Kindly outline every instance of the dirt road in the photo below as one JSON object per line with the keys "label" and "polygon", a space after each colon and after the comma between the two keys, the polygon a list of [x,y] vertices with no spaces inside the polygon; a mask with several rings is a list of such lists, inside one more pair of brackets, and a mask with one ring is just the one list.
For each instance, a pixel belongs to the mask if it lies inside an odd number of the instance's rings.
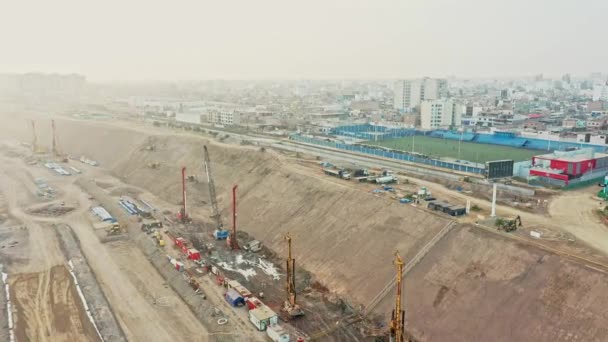
{"label": "dirt road", "polygon": [[608,228],[601,221],[595,211],[600,209],[600,201],[593,198],[593,189],[583,189],[578,191],[568,192],[555,198],[550,204],[549,211],[552,223],[558,225],[565,230],[571,233],[591,246],[601,251],[608,253]]}
{"label": "dirt road", "polygon": [[[52,335],[52,341],[76,340],[80,341],[91,340],[85,337],[67,334],[63,335],[54,332],[65,330],[70,333],[84,332],[70,314],[77,317],[81,313],[69,311],[76,307],[69,303],[62,305],[53,294],[63,293],[64,302],[69,299],[70,284],[65,282],[55,284],[51,279],[61,280],[50,272],[64,264],[65,260],[53,229],[53,223],[68,223],[79,238],[82,249],[129,340],[170,341],[206,341],[206,330],[183,302],[168,286],[144,256],[136,247],[104,245],[99,240],[87,218],[87,212],[91,204],[86,195],[72,183],[75,177],[68,178],[49,174],[47,170],[25,165],[21,160],[1,157],[3,166],[0,172],[0,187],[3,191],[9,214],[27,227],[29,234],[29,247],[26,251],[28,262],[18,268],[11,278],[15,283],[15,294],[21,307],[17,320],[18,332],[22,334],[21,340],[47,340]],[[47,180],[59,190],[61,195],[56,202],[68,202],[75,205],[75,210],[60,217],[40,217],[28,214],[28,208],[37,207],[41,205],[30,189],[33,179],[42,172]],[[53,313],[60,315],[60,319],[55,317]],[[63,323],[63,317],[70,322]],[[59,303],[56,307],[51,303]]]}
{"label": "dirt road", "polygon": [[71,276],[63,265],[65,261],[52,226],[45,222],[40,222],[25,213],[22,208],[32,202],[32,195],[28,190],[30,183],[19,164],[12,161],[2,160],[3,167],[0,171],[0,185],[9,215],[27,229],[27,240],[19,252],[22,256],[19,261],[11,264],[8,271],[11,296],[16,312],[13,316],[15,321],[15,333],[18,341],[98,341],[97,333],[86,315]]}
{"label": "dirt road", "polygon": [[17,274],[11,278],[11,298],[16,308],[18,319],[16,326],[16,336],[19,341],[99,341],[97,334],[81,306],[81,301],[78,295],[71,276],[64,266],[56,266],[46,271],[35,273],[25,273]]}

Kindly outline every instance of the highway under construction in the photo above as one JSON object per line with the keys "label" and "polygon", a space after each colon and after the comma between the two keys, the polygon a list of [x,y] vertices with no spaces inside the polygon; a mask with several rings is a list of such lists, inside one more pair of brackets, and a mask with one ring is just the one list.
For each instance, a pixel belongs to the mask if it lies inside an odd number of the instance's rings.
{"label": "highway under construction", "polygon": [[[581,341],[606,339],[604,311],[607,290],[608,251],[588,244],[578,231],[559,228],[551,210],[560,206],[560,197],[553,198],[545,214],[502,205],[496,207],[502,226],[497,226],[488,201],[394,169],[341,155],[338,159],[305,146],[298,151],[296,145],[275,141],[266,145],[242,144],[243,137],[219,140],[211,134],[200,134],[128,121],[91,122],[58,116],[32,115],[25,120],[0,127],[3,139],[0,143],[1,180],[0,225],[3,281],[11,287],[0,318],[7,329],[2,337],[13,335],[19,340],[52,340],[47,334],[63,336],[56,340],[301,341],[463,341],[480,340]],[[55,317],[57,303],[64,303],[68,324]],[[585,216],[591,230],[601,234],[600,224]],[[467,207],[467,215],[450,216],[459,212],[454,203]],[[514,216],[520,220],[514,226],[509,223]]]}

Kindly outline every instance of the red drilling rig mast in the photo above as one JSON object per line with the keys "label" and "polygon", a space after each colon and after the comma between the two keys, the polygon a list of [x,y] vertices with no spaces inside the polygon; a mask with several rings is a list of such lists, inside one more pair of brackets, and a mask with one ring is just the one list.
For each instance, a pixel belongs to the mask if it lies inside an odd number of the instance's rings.
{"label": "red drilling rig mast", "polygon": [[181,171],[182,181],[182,206],[179,213],[178,214],[178,218],[182,223],[186,223],[188,221],[188,217],[186,209],[187,209],[186,202],[187,198],[186,193],[186,183],[185,181],[186,177],[185,175],[186,167],[182,167]]}
{"label": "red drilling rig mast", "polygon": [[237,208],[236,191],[238,187],[238,185],[234,185],[232,189],[233,205],[232,209],[233,219],[233,225],[231,234],[228,238],[228,245],[229,245],[231,249],[235,250],[239,249],[239,247],[237,239],[237,225],[236,221],[237,215]]}

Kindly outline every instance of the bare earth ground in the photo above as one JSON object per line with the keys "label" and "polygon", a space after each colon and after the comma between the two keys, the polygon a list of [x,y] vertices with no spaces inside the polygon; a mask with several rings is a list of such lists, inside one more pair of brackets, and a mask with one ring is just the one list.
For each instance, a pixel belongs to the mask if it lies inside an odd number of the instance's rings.
{"label": "bare earth ground", "polygon": [[55,266],[49,270],[37,273],[23,273],[14,275],[11,279],[11,298],[16,308],[18,318],[16,336],[19,341],[71,341],[77,340],[82,341],[99,341],[97,334],[81,307],[81,301],[73,284],[73,279],[64,266]]}
{"label": "bare earth ground", "polygon": [[467,227],[451,231],[449,238],[441,241],[436,247],[412,272],[406,281],[406,292],[408,328],[423,341],[604,341],[608,335],[608,316],[604,306],[608,299],[607,274],[562,259],[558,256],[512,242],[477,229]]}
{"label": "bare earth ground", "polygon": [[[422,340],[442,341],[509,340],[534,341],[583,341],[608,339],[603,308],[608,302],[605,293],[606,274],[567,260],[557,255],[475,229],[460,228],[447,235],[408,275],[406,281],[406,304],[409,330]],[[374,296],[393,276],[392,253],[398,248],[408,259],[449,220],[360,190],[357,185],[322,176],[318,172],[299,167],[279,156],[250,149],[210,143],[223,216],[228,218],[229,190],[234,182],[239,184],[239,221],[242,228],[280,253],[284,252],[283,232],[292,231],[297,261],[310,269],[330,289],[362,303]],[[183,164],[202,181],[191,188],[192,215],[208,220],[208,201],[201,164],[203,139],[180,133],[153,134],[160,149],[155,152],[141,151],[149,136],[144,128],[130,130],[102,124],[94,129],[91,123],[66,122],[61,125],[63,142],[74,148],[73,153],[85,153],[95,159],[123,181],[143,188],[177,206],[179,199],[179,169]],[[608,250],[606,229],[592,213],[596,206],[589,192],[582,191],[556,196],[549,208],[549,216],[522,212],[500,205],[497,213],[506,216],[521,214],[524,220],[523,234],[532,229],[569,233],[605,254]],[[470,197],[430,184],[434,193],[463,202]],[[481,214],[487,216],[488,202],[477,199],[470,199],[482,208]],[[148,170],[147,163],[161,160],[160,170]],[[134,284],[133,276],[123,275],[124,279]],[[573,209],[579,209],[580,216],[572,215]],[[129,311],[142,310],[139,305]],[[106,148],[120,153],[107,153]],[[383,310],[390,306],[383,302]],[[124,323],[137,326],[137,322]]]}
{"label": "bare earth ground", "polygon": [[[132,340],[144,339],[162,341],[205,341],[205,329],[176,294],[164,284],[164,280],[136,248],[132,248],[122,253],[113,253],[112,244],[102,245],[94,232],[86,213],[90,206],[86,195],[64,178],[55,175],[44,169],[34,169],[30,172],[42,173],[49,182],[64,190],[65,196],[61,199],[78,203],[78,209],[61,218],[35,217],[25,214],[23,209],[32,198],[17,203],[18,193],[23,198],[28,192],[19,191],[21,184],[9,181],[9,177],[3,177],[4,182],[3,186],[8,196],[11,215],[25,223],[30,234],[28,263],[18,271],[37,272],[48,271],[48,267],[61,264],[65,262],[57,244],[56,237],[51,226],[52,222],[65,222],[71,225],[80,240],[83,251],[96,274],[102,288],[109,299],[128,338]],[[3,169],[10,171],[12,176],[29,185],[30,177],[22,170],[30,168],[13,160],[3,159]],[[155,305],[155,298],[162,298],[163,306]],[[37,329],[31,320],[26,320],[32,330]],[[165,322],[162,324],[150,324],[150,322]],[[41,285],[46,284],[40,280]]]}
{"label": "bare earth ground", "polygon": [[10,234],[11,238],[18,242],[26,242],[21,246],[13,247],[13,253],[6,255],[8,263],[9,283],[11,287],[11,298],[15,307],[15,334],[18,340],[23,341],[31,340],[38,341],[98,341],[97,334],[85,313],[71,276],[63,265],[64,259],[59,249],[53,229],[50,225],[36,221],[23,212],[21,208],[32,197],[28,191],[24,191],[28,180],[23,173],[8,161],[3,160],[3,166],[0,172],[0,186],[4,195],[7,214],[19,223],[19,227],[26,227],[27,236],[19,229],[16,234]]}

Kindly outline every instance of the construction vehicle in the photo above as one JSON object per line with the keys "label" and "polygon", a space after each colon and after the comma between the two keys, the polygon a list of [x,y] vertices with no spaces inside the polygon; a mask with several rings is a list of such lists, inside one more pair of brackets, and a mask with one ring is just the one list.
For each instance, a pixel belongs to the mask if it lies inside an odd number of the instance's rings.
{"label": "construction vehicle", "polygon": [[292,258],[291,243],[292,239],[288,232],[285,238],[288,244],[288,257],[286,261],[286,290],[287,298],[284,303],[283,310],[292,318],[303,316],[304,312],[301,308],[296,301],[295,274],[295,259]]}
{"label": "construction vehicle", "polygon": [[220,240],[227,239],[229,235],[228,231],[224,230],[220,212],[219,211],[217,201],[215,187],[212,172],[210,159],[208,150],[206,144],[204,147],[204,163],[208,182],[209,190],[209,195],[213,211],[212,216],[216,223],[216,228],[213,233],[214,239]]}
{"label": "construction vehicle", "polygon": [[156,241],[160,247],[164,247],[165,246],[165,242],[163,238],[162,237],[161,233],[158,231],[154,231],[154,233],[153,235]]}
{"label": "construction vehicle", "polygon": [[398,181],[397,177],[396,177],[392,175],[384,175],[386,176],[381,176],[374,179],[375,183],[380,184],[386,184],[395,183]]}
{"label": "construction vehicle", "polygon": [[390,342],[405,342],[404,326],[405,316],[405,311],[401,309],[402,291],[402,282],[403,270],[404,262],[398,253],[399,252],[395,253],[396,279],[396,293],[395,306],[392,312],[391,321],[389,327],[390,328],[389,339]]}
{"label": "construction vehicle", "polygon": [[114,222],[111,226],[106,229],[106,232],[108,236],[117,235],[121,233],[121,229],[120,225],[116,222]]}
{"label": "construction vehicle", "polygon": [[514,218],[504,219],[506,218],[499,218],[496,220],[496,224],[497,228],[499,231],[503,230],[506,232],[512,232],[516,230],[517,228],[522,226],[522,221],[520,216],[519,215]]}
{"label": "construction vehicle", "polygon": [[323,171],[326,175],[328,175],[339,178],[347,180],[351,179],[351,176],[349,172],[341,169],[324,168]]}
{"label": "construction vehicle", "polygon": [[152,233],[155,229],[159,229],[163,227],[163,226],[162,222],[155,219],[150,219],[144,218],[142,221],[141,230],[147,233],[148,234]]}
{"label": "construction vehicle", "polygon": [[256,240],[252,240],[243,246],[243,249],[246,251],[251,252],[255,252],[253,253],[260,251],[262,248],[262,244],[260,241]]}
{"label": "construction vehicle", "polygon": [[187,200],[186,192],[185,175],[186,167],[182,167],[181,171],[182,181],[182,206],[179,211],[177,215],[177,218],[180,222],[185,223],[189,222],[189,217],[187,213],[186,198]]}
{"label": "construction vehicle", "polygon": [[339,169],[323,168],[323,172],[327,175],[333,176],[339,178],[347,180],[351,179],[351,176],[349,172],[344,170]]}

